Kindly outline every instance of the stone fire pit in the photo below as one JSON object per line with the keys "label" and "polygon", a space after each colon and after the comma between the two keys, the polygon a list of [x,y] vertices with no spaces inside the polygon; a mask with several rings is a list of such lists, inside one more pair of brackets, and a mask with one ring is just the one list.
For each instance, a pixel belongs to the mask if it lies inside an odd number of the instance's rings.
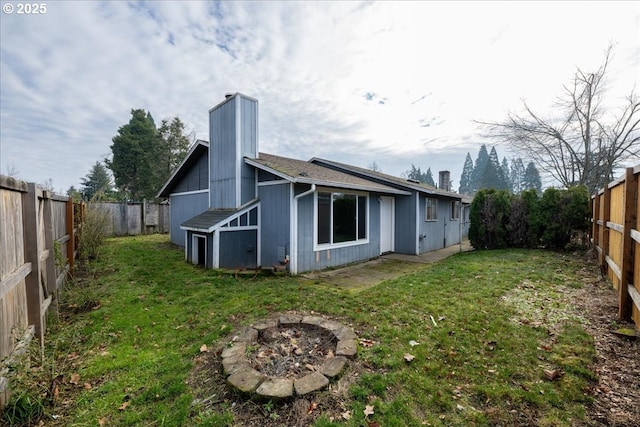
{"label": "stone fire pit", "polygon": [[267,399],[285,399],[296,395],[301,396],[326,388],[331,379],[339,377],[344,370],[349,359],[355,359],[357,352],[357,337],[351,329],[337,322],[317,316],[283,315],[277,319],[255,324],[242,330],[233,338],[231,346],[224,349],[221,356],[224,375],[227,377],[227,383],[242,394]]}

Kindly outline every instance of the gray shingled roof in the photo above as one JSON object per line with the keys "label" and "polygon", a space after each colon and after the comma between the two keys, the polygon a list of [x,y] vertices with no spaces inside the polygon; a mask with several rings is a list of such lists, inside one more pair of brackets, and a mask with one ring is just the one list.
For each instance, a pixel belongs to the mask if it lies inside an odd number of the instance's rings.
{"label": "gray shingled roof", "polygon": [[263,153],[259,153],[259,158],[252,159],[246,158],[245,161],[249,164],[282,177],[296,183],[305,183],[323,186],[343,188],[383,193],[400,194],[409,194],[406,192],[395,188],[353,175],[335,170],[328,167],[306,161],[294,159]]}
{"label": "gray shingled roof", "polygon": [[181,228],[204,231],[210,232],[214,226],[228,218],[242,209],[210,209],[181,224]]}
{"label": "gray shingled roof", "polygon": [[461,195],[453,192],[442,190],[432,186],[423,183],[413,182],[406,179],[363,168],[334,161],[318,158],[314,158],[309,161],[319,165],[323,164],[346,170],[368,177],[381,180],[393,185],[401,186],[405,188],[419,191],[424,193],[440,195],[458,198],[465,198]]}

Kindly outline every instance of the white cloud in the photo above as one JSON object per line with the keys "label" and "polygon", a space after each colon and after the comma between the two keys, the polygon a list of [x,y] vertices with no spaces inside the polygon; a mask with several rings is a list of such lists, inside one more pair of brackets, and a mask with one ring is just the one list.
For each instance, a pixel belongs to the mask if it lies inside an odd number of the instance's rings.
{"label": "white cloud", "polygon": [[519,110],[523,98],[544,112],[570,79],[577,66],[589,70],[599,65],[609,41],[618,41],[610,76],[612,94],[619,99],[637,82],[640,71],[640,4],[631,2],[239,2],[164,1],[160,2],[49,2],[45,16],[0,15],[0,30],[0,171],[12,163],[25,180],[42,182],[51,177],[58,190],[77,184],[95,162],[108,155],[112,136],[129,120],[131,108],[146,108],[157,121],[178,115],[203,139],[208,139],[207,111],[223,99],[225,93],[238,91],[259,99],[261,150],[298,158],[323,157],[366,166],[375,160],[387,173],[400,174],[413,163],[424,168],[451,170],[453,180],[458,178],[467,150],[474,158],[482,141],[471,120],[500,120],[508,110]]}

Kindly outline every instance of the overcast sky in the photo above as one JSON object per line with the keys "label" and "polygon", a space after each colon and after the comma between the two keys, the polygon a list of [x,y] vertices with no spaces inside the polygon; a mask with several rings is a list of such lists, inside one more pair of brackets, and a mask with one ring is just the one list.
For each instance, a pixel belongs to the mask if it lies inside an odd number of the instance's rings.
{"label": "overcast sky", "polygon": [[[640,2],[504,2],[243,2],[153,1],[145,2],[37,1],[47,6],[45,14],[17,14],[19,2],[0,0],[3,10],[0,16],[0,172],[17,172],[22,180],[41,183],[51,179],[56,191],[79,185],[94,163],[110,155],[111,138],[130,120],[132,107],[149,110],[157,122],[178,115],[197,138],[208,140],[208,110],[224,99],[225,92],[240,92],[260,100],[260,151],[306,160],[320,157],[366,167],[375,161],[387,174],[400,175],[414,165],[434,172],[449,169],[456,189],[467,151],[474,160],[481,144],[493,145],[482,137],[472,120],[501,121],[509,110],[518,112],[524,99],[544,114],[577,70],[594,71],[602,63],[607,45],[617,43],[609,71],[610,99],[618,105],[640,79]],[[506,147],[498,147],[499,156],[513,156]]]}

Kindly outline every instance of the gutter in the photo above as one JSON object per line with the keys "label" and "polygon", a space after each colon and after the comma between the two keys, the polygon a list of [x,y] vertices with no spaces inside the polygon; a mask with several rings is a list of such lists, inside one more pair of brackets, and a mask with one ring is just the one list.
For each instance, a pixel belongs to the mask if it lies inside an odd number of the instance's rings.
{"label": "gutter", "polygon": [[291,242],[290,259],[289,270],[290,274],[297,274],[297,267],[298,237],[298,200],[301,198],[314,193],[316,190],[316,184],[311,184],[311,188],[308,190],[293,197],[293,202],[291,224]]}

